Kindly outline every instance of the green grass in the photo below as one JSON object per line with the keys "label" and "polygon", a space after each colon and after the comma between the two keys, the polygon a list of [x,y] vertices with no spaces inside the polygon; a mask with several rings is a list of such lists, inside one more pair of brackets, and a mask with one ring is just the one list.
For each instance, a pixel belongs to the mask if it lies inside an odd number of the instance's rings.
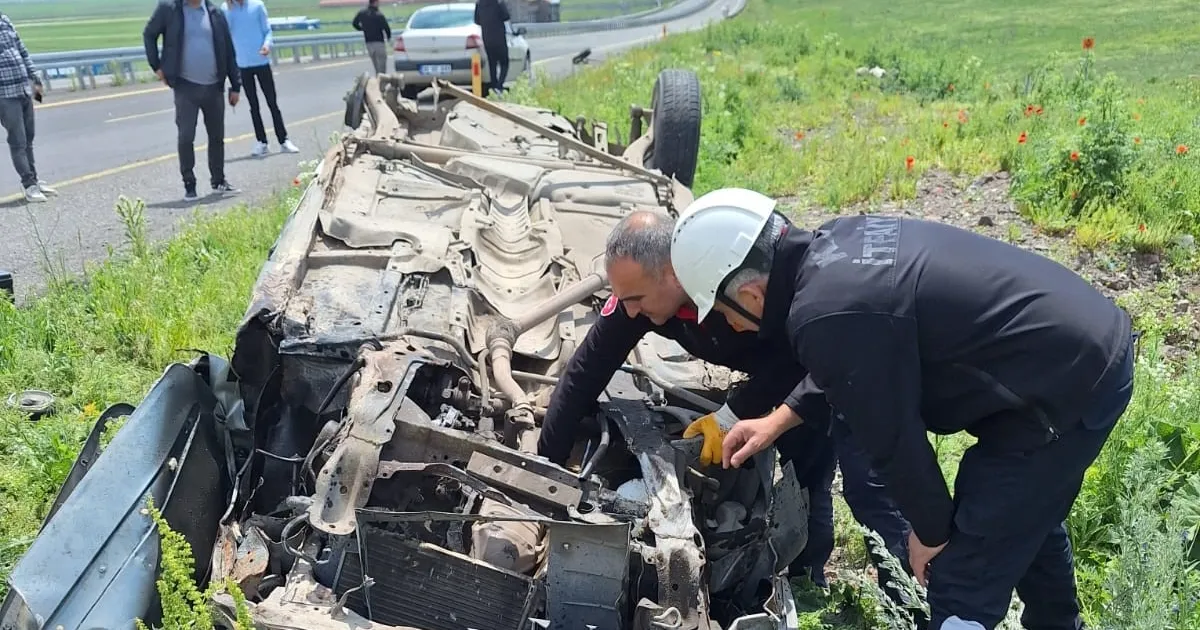
{"label": "green grass", "polygon": [[[138,46],[142,45],[142,31],[155,3],[145,0],[58,0],[54,2],[0,3],[0,11],[8,15],[31,53]],[[268,0],[266,4],[271,17],[305,16],[322,20],[321,33],[352,32],[351,20],[362,6],[340,7],[320,7],[317,0]],[[613,13],[593,8],[593,0],[577,3],[575,8],[569,0],[562,6],[561,19],[567,21],[609,17]],[[384,10],[395,33],[401,30],[411,14],[418,6],[405,5],[385,6]],[[634,10],[644,10],[652,6],[651,0],[638,0],[630,3]],[[302,31],[278,31],[276,37],[304,34]]]}
{"label": "green grass", "polygon": [[0,515],[0,581],[5,580],[14,563],[34,535],[100,411],[117,402],[137,404],[168,363],[190,359],[189,349],[199,348],[230,355],[233,335],[248,302],[250,289],[295,197],[291,194],[270,207],[252,210],[240,209],[200,221],[161,249],[147,245],[137,205],[126,205],[131,245],[130,256],[116,257],[90,270],[82,280],[56,280],[45,295],[20,308],[0,299],[0,393],[42,388],[57,397],[57,413],[32,424],[5,405],[0,408]]}

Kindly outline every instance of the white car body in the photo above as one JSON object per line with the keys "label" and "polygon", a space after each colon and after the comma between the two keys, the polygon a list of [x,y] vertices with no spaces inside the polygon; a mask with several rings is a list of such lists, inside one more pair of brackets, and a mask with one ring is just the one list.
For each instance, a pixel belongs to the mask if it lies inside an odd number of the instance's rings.
{"label": "white car body", "polygon": [[[420,90],[432,84],[434,77],[463,86],[471,85],[471,60],[473,53],[480,56],[482,81],[486,86],[492,79],[479,25],[474,23],[474,3],[447,3],[422,7],[411,16],[404,30],[396,36],[394,47],[394,68],[396,73],[402,74],[406,85]],[[513,78],[530,69],[530,50],[522,29],[514,30],[511,23],[505,23],[510,63],[507,77]]]}

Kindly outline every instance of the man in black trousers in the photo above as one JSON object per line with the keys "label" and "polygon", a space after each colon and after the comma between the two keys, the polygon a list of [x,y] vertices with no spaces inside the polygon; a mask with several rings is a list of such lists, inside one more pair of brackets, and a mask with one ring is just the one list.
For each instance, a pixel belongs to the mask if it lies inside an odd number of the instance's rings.
{"label": "man in black trousers", "polygon": [[363,32],[366,49],[376,75],[387,74],[388,46],[392,33],[387,18],[379,8],[379,0],[369,0],[367,7],[358,12],[352,22],[352,26],[357,30]]}
{"label": "man in black trousers", "polygon": [[501,0],[476,0],[474,21],[481,27],[483,42],[491,79],[490,90],[503,91],[509,66],[509,54],[504,24],[511,19],[508,9]]}
{"label": "man in black trousers", "polygon": [[[180,169],[185,189],[185,200],[197,199],[196,189],[194,143],[198,114],[203,113],[208,140],[208,161],[212,190],[217,193],[235,193],[239,192],[224,177],[224,96],[223,83],[227,79],[230,85],[228,101],[231,107],[239,103],[241,84],[231,34],[224,14],[206,0],[160,0],[144,29],[143,36],[148,65],[174,93]],[[160,54],[158,42],[161,37],[163,46]]]}

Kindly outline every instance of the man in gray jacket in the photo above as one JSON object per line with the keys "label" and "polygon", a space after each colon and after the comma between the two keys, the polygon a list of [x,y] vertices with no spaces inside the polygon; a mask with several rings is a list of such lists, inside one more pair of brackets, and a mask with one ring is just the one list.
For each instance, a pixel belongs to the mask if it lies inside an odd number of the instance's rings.
{"label": "man in gray jacket", "polygon": [[[238,192],[224,177],[224,81],[229,80],[228,104],[232,107],[239,103],[241,83],[231,35],[224,14],[206,0],[160,0],[144,30],[144,43],[148,64],[156,74],[174,93],[180,167],[187,201],[196,199],[194,140],[199,113],[203,113],[208,139],[208,162],[212,190],[217,193],[234,193]],[[162,38],[161,55],[157,43]]]}

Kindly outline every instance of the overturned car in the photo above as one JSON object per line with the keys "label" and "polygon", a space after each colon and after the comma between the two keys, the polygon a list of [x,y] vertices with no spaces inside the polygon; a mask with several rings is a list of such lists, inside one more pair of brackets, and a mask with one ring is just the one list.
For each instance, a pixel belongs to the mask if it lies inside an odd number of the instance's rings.
{"label": "overturned car", "polygon": [[[622,216],[638,208],[676,214],[690,202],[700,131],[700,86],[692,72],[666,70],[655,83],[651,109],[632,108],[629,145],[611,142],[606,125],[568,120],[549,111],[480,99],[438,82],[432,110],[402,97],[393,77],[361,77],[347,97],[346,134],[326,155],[261,271],[229,363],[213,354],[169,367],[99,458],[91,440],[42,531],[13,573],[2,628],[125,628],[157,618],[158,537],[144,509],[149,497],[194,549],[197,582],[231,579],[241,588],[257,629],[735,629],[796,627],[786,568],[807,544],[807,494],[770,450],[739,471],[700,466],[696,441],[679,439],[686,423],[717,406],[738,375],[689,357],[676,343],[651,334],[642,341],[582,426],[572,461],[565,469],[535,455],[538,426],[557,378],[608,296],[602,253],[607,233]],[[235,599],[220,593],[213,604],[224,627],[234,627]]]}

